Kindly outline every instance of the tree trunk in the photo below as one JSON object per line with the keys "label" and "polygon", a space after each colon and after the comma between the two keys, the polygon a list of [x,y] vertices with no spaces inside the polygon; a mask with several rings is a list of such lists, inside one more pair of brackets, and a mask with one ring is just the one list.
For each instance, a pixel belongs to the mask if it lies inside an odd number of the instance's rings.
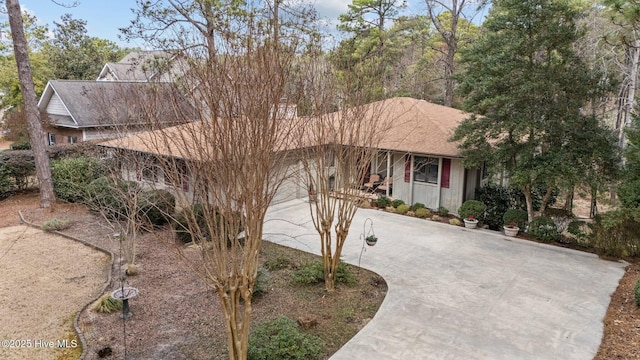
{"label": "tree trunk", "polygon": [[[455,44],[449,44],[448,47],[445,62],[445,84],[444,105],[449,107],[453,107],[453,98],[455,81],[453,76],[454,72],[455,62],[455,55],[457,50]],[[451,42],[457,41],[455,39],[451,39]],[[449,43],[449,41],[446,42]]]}
{"label": "tree trunk", "polygon": [[528,221],[530,224],[533,220],[534,216],[534,210],[533,206],[532,195],[530,186],[526,186],[525,188],[524,186],[523,192],[525,196],[527,212],[528,216]]}
{"label": "tree trunk", "polygon": [[598,213],[597,208],[597,188],[593,186],[591,188],[591,196],[590,213],[589,218],[594,218],[597,214]]}
{"label": "tree trunk", "polygon": [[45,138],[38,109],[36,96],[29,59],[27,41],[24,32],[20,8],[18,0],[6,0],[6,5],[8,14],[14,48],[14,53],[17,65],[19,78],[24,104],[24,108],[26,115],[31,147],[34,155],[36,172],[40,190],[40,206],[43,208],[49,208],[55,201],[55,195],[51,175],[50,162],[47,152]]}
{"label": "tree trunk", "polygon": [[544,214],[545,211],[547,207],[547,205],[552,195],[553,189],[553,187],[549,187],[546,192],[542,199],[539,211],[540,211],[540,214]]}
{"label": "tree trunk", "polygon": [[637,82],[638,71],[638,67],[640,63],[640,40],[636,39],[629,48],[630,58],[628,73],[628,77],[624,83],[626,95],[620,102],[620,106],[618,110],[618,116],[616,124],[616,130],[618,130],[618,137],[619,145],[623,150],[626,145],[626,138],[624,134],[624,129],[630,125],[632,120],[631,114],[634,108],[635,100],[635,90]]}
{"label": "tree trunk", "polygon": [[575,192],[575,183],[574,185],[573,183],[567,192],[564,206],[564,210],[571,212],[572,212],[574,196]]}

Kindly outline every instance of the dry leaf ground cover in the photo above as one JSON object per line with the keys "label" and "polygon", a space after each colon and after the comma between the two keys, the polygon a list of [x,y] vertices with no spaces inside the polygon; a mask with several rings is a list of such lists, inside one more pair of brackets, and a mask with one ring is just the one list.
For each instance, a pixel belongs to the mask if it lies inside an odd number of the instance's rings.
{"label": "dry leaf ground cover", "polygon": [[[127,358],[198,359],[225,359],[226,339],[215,295],[188,267],[178,254],[176,244],[168,237],[147,234],[140,238],[138,249],[141,272],[138,276],[128,278],[127,283],[140,289],[140,295],[130,302],[134,316],[124,324],[117,314],[98,314],[93,311],[84,311],[80,318],[80,325],[88,341],[87,358],[98,359],[100,349],[106,358],[123,358],[126,344]],[[337,294],[327,294],[321,286],[291,286],[290,271],[315,258],[315,256],[266,243],[262,259],[278,259],[283,268],[271,271],[267,293],[254,302],[254,324],[273,319],[281,314],[292,318],[311,317],[318,320],[318,325],[309,331],[327,339],[325,358],[339,348],[374,315],[386,292],[384,281],[374,274],[357,270],[358,282],[356,286],[339,286]],[[640,311],[635,304],[633,289],[640,276],[640,266],[631,263],[612,298],[604,323],[604,337],[596,359],[640,359]],[[0,202],[0,226],[19,225],[17,210],[22,209],[29,220],[40,223],[53,218],[71,218],[74,226],[67,230],[76,236],[108,248],[117,253],[119,244],[109,239],[110,230],[102,225],[99,218],[77,205],[57,205],[53,211],[37,209],[37,194],[17,195]],[[45,296],[44,299],[23,304],[29,311],[12,312],[7,319],[10,324],[29,320],[28,314],[46,308],[36,323],[51,322],[57,311],[45,310],[50,302],[58,303],[59,299]],[[25,256],[23,260],[28,268],[34,267],[39,256]],[[36,254],[37,245],[25,247],[22,252]],[[70,323],[62,321],[61,330],[68,333]],[[113,271],[115,287],[119,273],[117,265]],[[64,260],[76,265],[79,259],[74,257]],[[13,271],[2,275],[9,277],[16,275]],[[75,284],[76,289],[84,286],[83,284]]]}
{"label": "dry leaf ground cover", "polygon": [[[102,314],[90,309],[83,311],[78,321],[87,343],[86,359],[108,358],[117,359],[126,359],[226,359],[226,335],[216,294],[192,271],[185,259],[195,256],[195,250],[175,243],[171,230],[142,234],[137,244],[137,263],[141,274],[125,278],[126,284],[138,288],[141,294],[130,301],[133,317],[123,323],[118,313]],[[338,285],[336,293],[328,294],[324,289],[324,284],[301,285],[291,282],[292,272],[308,263],[319,259],[317,256],[265,242],[261,256],[262,263],[270,262],[266,292],[253,302],[252,324],[256,325],[284,316],[294,320],[311,320],[318,323],[306,332],[321,337],[324,342],[324,358],[328,358],[362,328],[375,314],[383,300],[387,290],[384,280],[370,271],[351,269],[357,281],[350,285]],[[37,194],[15,196],[0,202],[0,218],[17,219],[17,210],[21,209],[27,221],[41,224],[53,219],[71,219],[71,227],[64,232],[109,250],[118,256],[119,244],[110,235],[114,231],[80,205],[59,204],[52,210],[37,209]],[[113,281],[108,290],[112,290],[120,285],[120,267],[116,264],[112,271]],[[41,302],[30,302],[26,307],[39,307]],[[64,259],[71,264],[75,264],[74,259]],[[183,250],[185,258],[179,255],[179,249]],[[24,258],[28,263],[34,258]],[[16,219],[6,223],[17,223]]]}
{"label": "dry leaf ground cover", "polygon": [[0,228],[0,272],[2,279],[0,286],[0,336],[2,343],[0,350],[0,359],[32,359],[77,358],[81,348],[72,327],[74,318],[80,308],[100,292],[109,266],[109,257],[105,254],[71,240],[22,225]]}

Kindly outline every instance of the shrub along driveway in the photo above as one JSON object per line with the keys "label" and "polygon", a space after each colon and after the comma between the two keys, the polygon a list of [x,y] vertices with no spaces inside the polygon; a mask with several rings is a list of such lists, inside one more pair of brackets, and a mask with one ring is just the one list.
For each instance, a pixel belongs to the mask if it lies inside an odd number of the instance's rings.
{"label": "shrub along driveway", "polygon": [[[373,320],[331,359],[592,359],[597,352],[603,333],[603,320],[612,294],[624,272],[625,264],[601,260],[595,255],[507,237],[493,231],[463,228],[374,210],[360,209],[355,217],[343,254],[343,260],[377,272],[386,279],[389,289],[387,296]],[[319,243],[305,203],[294,201],[270,209],[264,235],[268,240],[319,254]],[[364,225],[366,218],[372,219],[374,232],[379,238],[377,245],[362,252]]]}

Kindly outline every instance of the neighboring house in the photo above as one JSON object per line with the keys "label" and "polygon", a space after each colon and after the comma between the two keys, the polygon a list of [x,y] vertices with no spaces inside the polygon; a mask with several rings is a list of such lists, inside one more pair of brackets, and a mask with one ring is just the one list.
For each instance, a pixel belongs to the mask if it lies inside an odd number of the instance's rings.
{"label": "neighboring house", "polygon": [[184,74],[187,65],[180,54],[163,51],[143,51],[130,53],[117,63],[106,63],[96,80],[98,81],[119,81],[142,82],[172,82],[177,78]]}
{"label": "neighboring house", "polygon": [[53,80],[48,82],[38,104],[44,122],[48,145],[95,140],[102,140],[129,135],[133,133],[147,130],[153,127],[174,125],[193,118],[193,108],[179,93],[174,85],[169,83],[121,82],[97,81]]}
{"label": "neighboring house", "polygon": [[[371,120],[392,125],[378,146],[380,152],[371,165],[371,173],[380,175],[381,180],[388,176],[393,179],[391,185],[384,190],[386,194],[410,204],[419,202],[434,210],[442,206],[455,213],[464,201],[473,198],[476,189],[480,184],[482,174],[479,169],[464,169],[457,144],[448,141],[457,125],[469,115],[459,110],[410,98],[392,98],[381,103],[365,104],[376,111]],[[152,182],[157,186],[190,194],[192,180],[187,173],[179,180],[167,181],[159,168],[138,166],[135,168],[123,168],[123,178],[144,182]],[[125,139],[116,140],[101,144],[102,146],[133,151],[141,155],[155,153],[144,143],[149,143],[154,134],[145,132]],[[307,189],[292,175],[282,183],[273,203],[278,203],[308,196]],[[302,167],[295,148],[288,148],[289,156],[281,171],[291,174],[300,171]],[[186,161],[191,159],[184,159],[180,149],[173,147],[160,151],[160,155]],[[171,129],[175,137],[181,136],[183,124]]]}

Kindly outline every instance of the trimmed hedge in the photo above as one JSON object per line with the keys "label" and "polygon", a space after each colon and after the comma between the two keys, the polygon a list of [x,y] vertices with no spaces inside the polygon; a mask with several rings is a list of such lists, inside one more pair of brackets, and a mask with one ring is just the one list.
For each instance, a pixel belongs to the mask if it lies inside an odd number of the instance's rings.
{"label": "trimmed hedge", "polygon": [[482,220],[483,215],[486,210],[487,206],[481,202],[477,200],[467,200],[462,204],[458,210],[458,216],[463,219],[467,219],[471,216],[478,220]]}
{"label": "trimmed hedge", "polygon": [[390,206],[391,204],[391,198],[390,200],[388,196],[382,195],[378,197],[378,198],[375,202],[378,207],[381,208],[385,208]]}
{"label": "trimmed hedge", "polygon": [[531,235],[537,239],[546,242],[550,242],[559,240],[560,234],[557,230],[555,222],[550,218],[546,216],[539,216],[535,218],[529,225],[527,233]]}
{"label": "trimmed hedge", "polygon": [[391,202],[391,206],[395,207],[393,208],[397,208],[401,205],[404,205],[405,203],[404,201],[400,199],[396,199]]}
{"label": "trimmed hedge", "polygon": [[419,218],[427,218],[431,216],[431,212],[429,209],[425,208],[419,208],[415,210],[415,216]]}
{"label": "trimmed hedge", "polygon": [[86,192],[87,198],[86,202],[90,209],[100,212],[111,219],[116,220],[121,220],[131,215],[130,212],[139,210],[137,209],[128,209],[126,198],[127,194],[140,191],[137,183],[123,180],[119,178],[109,177],[103,176],[91,182],[87,187]]}
{"label": "trimmed hedge", "polygon": [[402,204],[397,207],[396,212],[399,214],[403,214],[401,215],[408,214],[406,213],[410,210],[410,206],[405,204]]}
{"label": "trimmed hedge", "polygon": [[104,169],[97,158],[81,157],[79,158],[67,158],[51,161],[51,174],[55,192],[58,199],[73,203],[83,203],[87,198],[86,190],[90,183],[103,175]]}
{"label": "trimmed hedge", "polygon": [[504,213],[503,218],[503,225],[508,225],[512,222],[516,224],[520,229],[524,229],[528,218],[528,214],[525,210],[517,209],[509,209]]}

